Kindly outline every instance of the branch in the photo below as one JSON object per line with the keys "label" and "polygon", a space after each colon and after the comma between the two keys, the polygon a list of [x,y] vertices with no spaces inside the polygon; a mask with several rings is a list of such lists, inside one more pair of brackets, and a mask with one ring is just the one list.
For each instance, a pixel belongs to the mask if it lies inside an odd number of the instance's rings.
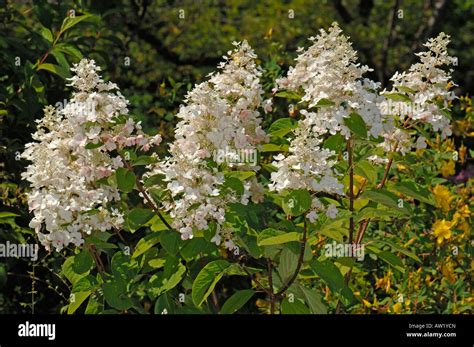
{"label": "branch", "polygon": [[349,244],[351,244],[353,240],[354,228],[354,219],[353,215],[354,209],[354,178],[353,161],[353,157],[352,138],[349,138],[347,145],[348,156],[349,174],[349,192],[348,196],[349,200],[349,210],[351,214],[349,221]]}
{"label": "branch", "polygon": [[272,316],[275,312],[275,294],[273,290],[273,267],[270,259],[268,259],[267,262],[268,275],[269,287],[268,292],[269,290],[270,302],[270,313]]}
{"label": "branch", "polygon": [[[143,187],[138,177],[136,175],[136,184],[137,188],[141,194],[142,194],[146,201],[148,206],[155,212],[166,227],[170,230],[174,230],[172,227],[166,220],[163,216],[158,208],[149,196],[145,189]],[[124,160],[125,166],[130,170],[132,170],[131,164]]]}

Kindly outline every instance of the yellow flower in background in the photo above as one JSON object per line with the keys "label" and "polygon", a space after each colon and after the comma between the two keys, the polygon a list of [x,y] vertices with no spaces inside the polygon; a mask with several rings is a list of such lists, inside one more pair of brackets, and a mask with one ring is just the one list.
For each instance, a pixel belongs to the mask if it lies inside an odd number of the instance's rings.
{"label": "yellow flower in background", "polygon": [[449,138],[447,138],[444,143],[444,147],[446,152],[453,152],[455,151],[455,147],[454,140]]}
{"label": "yellow flower in background", "polygon": [[407,167],[406,166],[401,164],[397,164],[397,167],[398,171],[407,171]]}
{"label": "yellow flower in background", "polygon": [[451,263],[443,262],[443,264],[441,266],[441,271],[443,275],[450,284],[453,284],[456,280],[456,278],[453,267]]}
{"label": "yellow flower in background", "polygon": [[448,161],[443,161],[442,164],[440,171],[443,177],[447,177],[451,176],[455,174],[455,162],[452,160],[446,160]]}
{"label": "yellow flower in background", "polygon": [[437,220],[433,225],[433,232],[436,238],[437,238],[437,242],[439,245],[442,244],[444,240],[449,240],[452,236],[451,230],[455,223],[450,221],[447,221],[443,219],[444,220]]}
{"label": "yellow flower in background", "polygon": [[466,160],[467,151],[467,147],[463,145],[465,144],[463,142],[462,144],[459,148],[458,153],[459,153],[459,157],[461,164],[464,164]]}
{"label": "yellow flower in background", "polygon": [[459,210],[459,211],[455,213],[459,213],[462,218],[469,218],[471,214],[470,210],[468,205],[463,205]]}
{"label": "yellow flower in background", "polygon": [[455,198],[447,187],[442,185],[436,185],[433,189],[433,193],[435,197],[436,205],[436,207],[440,208],[445,212],[449,211],[451,203],[454,199]]}
{"label": "yellow flower in background", "polygon": [[398,302],[392,306],[392,310],[391,311],[396,314],[399,314],[401,311],[402,307],[402,303]]}
{"label": "yellow flower in background", "polygon": [[367,180],[366,178],[359,175],[354,175],[354,178],[357,184],[354,184],[354,195],[356,195],[357,196],[362,189],[364,189],[365,186],[367,182]]}
{"label": "yellow flower in background", "polygon": [[375,286],[376,284],[376,289],[382,288],[384,289],[386,293],[388,293],[391,287],[391,278],[392,272],[390,271],[388,271],[383,278],[380,278],[380,279],[375,276],[376,280]]}

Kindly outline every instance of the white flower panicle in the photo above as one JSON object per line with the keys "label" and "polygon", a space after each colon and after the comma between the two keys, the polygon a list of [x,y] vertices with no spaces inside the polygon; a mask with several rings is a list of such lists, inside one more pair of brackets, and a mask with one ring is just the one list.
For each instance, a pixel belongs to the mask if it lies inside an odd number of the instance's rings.
{"label": "white flower panicle", "polygon": [[[235,194],[221,194],[225,180],[220,168],[222,163],[215,159],[222,153],[255,153],[259,144],[269,139],[261,126],[259,108],[271,109],[271,105],[267,102],[263,105],[262,96],[263,92],[259,79],[261,73],[257,68],[255,62],[256,55],[245,40],[241,43],[233,43],[236,47],[233,51],[229,51],[225,61],[219,65],[220,72],[211,74],[209,80],[196,86],[186,97],[186,104],[181,107],[177,116],[180,120],[175,131],[175,141],[170,147],[170,157],[155,167],[154,172],[165,174],[168,189],[172,197],[171,201],[164,202],[164,207],[174,219],[173,226],[180,232],[183,239],[193,238],[194,230],[205,230],[211,220],[218,223],[218,235],[214,239],[215,243],[220,243],[226,205],[230,202],[239,201]],[[246,203],[250,197],[255,203],[263,199],[263,189],[255,178],[244,183],[244,193],[239,202]],[[243,162],[238,165],[239,170],[258,170],[257,162]],[[236,163],[228,163],[228,169],[232,170]],[[225,238],[228,246],[229,234]]]}
{"label": "white flower panicle", "polygon": [[343,121],[354,113],[359,114],[367,125],[372,136],[379,137],[389,125],[389,121],[381,115],[378,104],[382,99],[377,92],[379,84],[361,76],[370,69],[356,63],[357,56],[350,43],[336,23],[328,31],[322,30],[318,36],[310,39],[314,44],[299,55],[295,67],[290,67],[287,77],[276,80],[279,88],[303,93],[302,102],[308,103],[308,108],[300,111],[304,118],[299,121],[290,144],[288,156],[280,155],[274,158],[278,171],[271,174],[270,189],[280,191],[287,189],[307,189],[314,192],[323,192],[341,194],[343,186],[337,179],[333,167],[336,162],[334,152],[322,147],[323,135],[340,133],[349,139],[351,133]]}
{"label": "white flower panicle", "polygon": [[[451,80],[452,69],[445,70],[447,66],[455,65],[457,60],[448,54],[447,47],[450,41],[449,36],[441,32],[436,38],[431,38],[424,45],[428,50],[416,54],[420,61],[412,65],[407,72],[395,73],[391,78],[393,90],[381,92],[389,97],[394,93],[403,94],[403,100],[397,101],[389,98],[380,106],[384,111],[398,117],[401,122],[409,121],[429,124],[435,132],[441,131],[441,138],[451,135],[450,121],[446,114],[449,113],[449,102],[456,98],[454,92],[449,89],[455,85]],[[386,139],[384,146],[387,150],[394,147],[395,142],[399,142],[398,149],[403,153],[408,151],[415,141],[405,132],[399,130],[395,133],[389,130],[385,135]],[[418,149],[425,147],[424,140],[417,139],[415,145]]]}
{"label": "white flower panicle", "polygon": [[115,84],[103,81],[98,73],[100,69],[93,60],[83,59],[71,69],[76,74],[71,79],[71,85],[76,89],[69,103],[61,109],[56,109],[52,106],[45,107],[44,118],[38,121],[38,129],[32,136],[35,141],[26,145],[22,157],[32,162],[21,176],[30,182],[32,190],[28,195],[29,208],[35,214],[29,225],[34,228],[42,244],[49,250],[53,247],[58,251],[71,244],[78,246],[83,243],[83,236],[94,231],[104,231],[122,226],[123,216],[119,211],[110,207],[110,203],[119,199],[119,193],[116,188],[96,182],[109,176],[118,168],[124,166],[121,157],[110,152],[129,146],[137,146],[144,149],[160,141],[159,136],[149,140],[140,130],[140,124],[135,124],[130,118],[119,122],[114,120],[119,116],[128,115],[127,100],[119,93]]}
{"label": "white flower panicle", "polygon": [[277,80],[278,88],[304,93],[300,102],[308,103],[308,108],[300,112],[307,118],[312,118],[312,130],[320,135],[328,133],[333,134],[340,132],[347,138],[351,135],[343,120],[355,112],[362,117],[369,129],[369,133],[375,137],[380,136],[384,129],[386,120],[380,113],[378,104],[382,99],[377,92],[381,85],[363,76],[365,72],[372,70],[357,63],[357,54],[346,37],[342,35],[342,31],[335,22],[328,31],[321,29],[319,35],[309,39],[314,43],[305,51],[300,48],[300,55],[296,58],[297,64],[290,68],[287,76]]}

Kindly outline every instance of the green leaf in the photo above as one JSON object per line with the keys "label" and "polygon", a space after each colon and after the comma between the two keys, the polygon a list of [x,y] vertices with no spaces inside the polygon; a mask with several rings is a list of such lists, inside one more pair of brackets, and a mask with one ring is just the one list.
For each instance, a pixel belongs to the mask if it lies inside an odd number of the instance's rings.
{"label": "green leaf", "polygon": [[387,94],[383,94],[383,96],[394,101],[409,102],[411,102],[411,99],[407,96],[403,94],[399,93],[391,93]]}
{"label": "green leaf", "polygon": [[152,219],[155,214],[152,210],[148,209],[140,208],[134,208],[128,213],[127,217],[127,221],[128,225],[133,232],[146,224]]}
{"label": "green leaf", "polygon": [[297,126],[297,122],[290,118],[280,118],[271,124],[268,131],[272,136],[277,137],[282,137],[286,135],[296,128]]}
{"label": "green leaf", "polygon": [[89,271],[80,274],[74,271],[73,267],[74,261],[75,256],[68,257],[62,266],[61,272],[73,285],[83,277],[89,274]]}
{"label": "green leaf", "polygon": [[38,66],[37,70],[45,70],[53,73],[59,76],[64,79],[70,78],[71,76],[69,71],[63,67],[58,65],[47,63],[43,63]]}
{"label": "green leaf", "polygon": [[312,314],[327,314],[327,310],[326,306],[322,303],[320,294],[315,290],[306,288],[300,285],[299,286],[304,296],[304,298],[310,309]]}
{"label": "green leaf", "polygon": [[296,299],[294,299],[291,303],[288,298],[286,298],[282,301],[281,306],[281,313],[284,314],[310,314],[310,312],[307,306],[305,305],[300,301]]}
{"label": "green leaf", "polygon": [[285,247],[282,251],[280,255],[280,262],[278,267],[278,271],[283,282],[286,283],[294,274],[296,270],[298,263],[299,256],[287,247]]}
{"label": "green leaf", "polygon": [[268,144],[263,144],[260,149],[260,152],[264,153],[271,152],[284,152],[288,151],[288,148],[289,146],[285,144],[283,145],[279,145],[271,143],[266,143]]}
{"label": "green leaf", "polygon": [[132,259],[136,258],[143,254],[160,241],[160,234],[156,233],[152,233],[144,237],[139,240],[132,256]]}
{"label": "green leaf", "polygon": [[344,118],[344,122],[347,127],[351,130],[351,132],[362,138],[366,138],[367,136],[367,128],[365,123],[362,117],[356,113],[351,113],[349,117],[350,118]]}
{"label": "green leaf", "polygon": [[410,94],[415,94],[416,92],[416,91],[408,87],[404,86],[396,86],[396,90],[397,89],[403,92]]}
{"label": "green leaf", "polygon": [[361,196],[362,198],[371,200],[386,206],[392,208],[405,214],[410,214],[410,210],[406,207],[409,206],[405,203],[403,203],[403,207],[399,207],[399,200],[400,198],[393,193],[388,191],[384,189],[368,190],[364,192]]}
{"label": "green leaf", "polygon": [[296,232],[286,232],[270,228],[267,228],[261,232],[258,236],[257,241],[257,246],[263,246],[276,245],[294,241],[299,241],[300,237],[300,234]]}
{"label": "green leaf", "polygon": [[[156,232],[158,231],[169,230],[166,224],[157,216],[153,219],[153,222],[151,226],[151,230]],[[162,213],[163,216],[166,221],[170,224],[172,223],[172,218],[167,215]]]}
{"label": "green leaf", "polygon": [[291,91],[283,91],[276,93],[275,96],[278,97],[295,100],[300,100],[301,98],[301,97],[297,92]]}
{"label": "green leaf", "polygon": [[328,107],[336,105],[334,104],[336,103],[328,99],[324,98],[321,98],[314,107]]}
{"label": "green leaf", "polygon": [[337,153],[340,152],[344,145],[344,138],[340,133],[336,133],[336,134],[331,136],[327,139],[324,142],[323,147],[334,151]]}
{"label": "green leaf", "polygon": [[170,290],[177,286],[181,281],[186,271],[186,267],[179,262],[174,270],[171,274],[169,278],[163,278],[160,276],[154,275],[150,280],[150,286],[149,290],[154,297],[157,297]]}
{"label": "green leaf", "polygon": [[196,257],[202,252],[206,251],[209,247],[209,246],[213,247],[213,245],[206,241],[204,238],[200,237],[194,237],[193,239],[189,240],[186,241],[180,251],[181,256],[187,261],[191,260]]}
{"label": "green leaf", "polygon": [[69,63],[64,55],[61,51],[54,48],[53,48],[50,53],[56,60],[59,65],[66,70],[70,71],[69,70],[70,68]]}
{"label": "green leaf", "polygon": [[400,218],[403,214],[401,211],[393,209],[383,209],[380,206],[376,208],[372,207],[366,207],[361,210],[360,211],[357,215],[355,219],[359,221],[367,219],[384,220],[390,220],[395,217]]}
{"label": "green leaf", "polygon": [[244,181],[249,178],[253,176],[255,176],[256,173],[253,171],[233,171],[225,173],[225,177],[227,178],[230,177],[235,178],[241,181]]}
{"label": "green leaf", "polygon": [[91,291],[87,291],[83,292],[78,292],[72,293],[69,300],[70,300],[68,307],[67,313],[69,314],[73,314],[81,305],[91,294]]}
{"label": "green leaf", "polygon": [[82,274],[88,272],[92,267],[94,263],[93,259],[88,250],[84,248],[81,252],[74,257],[74,261],[72,265],[72,268],[76,274]]}
{"label": "green leaf", "polygon": [[422,262],[420,258],[417,255],[403,247],[396,244],[390,241],[382,240],[371,240],[371,242],[376,243],[381,243],[389,246],[395,251],[397,251],[403,254],[421,264]]}
{"label": "green leaf", "polygon": [[84,148],[87,149],[95,149],[103,146],[103,142],[100,141],[96,143],[87,143]]}
{"label": "green leaf", "polygon": [[118,310],[126,310],[133,306],[132,300],[128,297],[126,289],[126,284],[123,280],[119,279],[115,279],[114,281],[110,282],[104,283],[102,287],[105,299],[110,306]]}
{"label": "green leaf", "polygon": [[391,189],[396,191],[402,194],[413,198],[420,201],[435,206],[435,201],[432,194],[429,190],[414,182],[410,181],[402,181],[404,182],[399,182],[390,186]]}
{"label": "green leaf", "polygon": [[299,189],[301,190],[293,190],[283,198],[282,205],[283,209],[287,215],[298,216],[304,213],[311,208],[312,199],[310,193],[306,190]]}
{"label": "green leaf", "polygon": [[0,219],[4,219],[12,217],[16,217],[20,215],[10,212],[0,212]]}
{"label": "green leaf", "polygon": [[53,35],[50,29],[46,28],[47,27],[42,26],[40,30],[40,33],[41,35],[47,42],[52,43],[53,41]]}
{"label": "green leaf", "polygon": [[324,281],[328,284],[329,288],[334,292],[339,293],[341,292],[344,286],[344,279],[337,266],[332,263],[331,261],[327,260],[321,262],[315,259],[310,263],[311,269]]}
{"label": "green leaf", "polygon": [[361,176],[367,179],[369,183],[375,183],[377,179],[377,170],[376,166],[365,160],[364,160],[357,162],[356,167],[355,165],[354,171],[356,174]]}
{"label": "green leaf", "polygon": [[133,161],[133,166],[140,166],[152,164],[157,162],[157,159],[154,157],[149,156],[145,155],[141,155],[143,156],[140,156]]}
{"label": "green leaf", "polygon": [[139,266],[136,260],[132,259],[129,255],[124,254],[123,252],[119,251],[114,254],[111,261],[111,269],[113,274],[116,279],[118,278],[122,279],[127,282],[130,282],[139,271]]}
{"label": "green leaf", "polygon": [[224,187],[231,190],[235,192],[236,194],[241,195],[244,193],[244,187],[242,182],[240,179],[233,177],[226,177],[223,186]]}
{"label": "green leaf", "polygon": [[220,314],[231,314],[237,311],[246,304],[255,293],[255,291],[251,289],[247,289],[245,290],[241,290],[234,293],[224,304],[221,309]]}
{"label": "green leaf", "polygon": [[79,50],[79,49],[74,46],[70,44],[64,43],[58,43],[60,44],[56,44],[55,49],[60,51],[63,52],[63,53],[73,57],[78,60],[82,59],[83,57],[82,53]]}
{"label": "green leaf", "polygon": [[178,232],[174,231],[162,231],[160,237],[160,242],[163,248],[171,255],[175,255],[179,252],[180,235]]}
{"label": "green leaf", "polygon": [[169,294],[170,293],[165,293],[162,295],[156,300],[154,308],[154,313],[157,314],[164,314],[165,312],[169,314],[174,314],[175,312],[175,305]]}
{"label": "green leaf", "polygon": [[89,274],[89,275],[83,277],[74,284],[72,289],[72,293],[80,292],[93,291],[98,284],[98,283],[97,279],[93,276]]}
{"label": "green leaf", "polygon": [[217,283],[224,275],[230,266],[228,262],[224,260],[217,260],[207,264],[199,273],[193,283],[192,288],[192,295],[193,303],[197,306],[201,306],[202,304],[212,292],[214,288]]}
{"label": "green leaf", "polygon": [[160,258],[156,258],[158,259],[152,259],[148,261],[148,264],[151,268],[156,269],[161,268],[165,265],[166,261],[167,260]]}
{"label": "green leaf", "polygon": [[77,16],[71,17],[73,16],[69,16],[64,19],[60,30],[62,33],[70,29],[79,23],[85,20],[90,19],[93,17],[91,14],[84,14],[86,15]]}
{"label": "green leaf", "polygon": [[376,247],[371,245],[367,245],[365,248],[371,253],[374,254],[380,259],[393,267],[397,270],[403,273],[405,272],[404,265],[403,261],[400,258],[393,254],[387,251],[380,250],[380,249]]}
{"label": "green leaf", "polygon": [[156,174],[145,179],[144,184],[144,186],[148,188],[152,186],[159,185],[164,185],[164,180],[166,176],[162,174]]}
{"label": "green leaf", "polygon": [[118,187],[121,191],[126,193],[132,191],[135,186],[136,177],[134,173],[134,172],[124,168],[118,168],[116,172],[117,184]]}

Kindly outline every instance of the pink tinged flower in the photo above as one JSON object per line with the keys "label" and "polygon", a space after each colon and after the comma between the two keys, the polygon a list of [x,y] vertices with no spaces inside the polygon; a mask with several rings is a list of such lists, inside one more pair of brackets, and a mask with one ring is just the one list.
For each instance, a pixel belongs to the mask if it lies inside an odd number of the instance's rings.
{"label": "pink tinged flower", "polygon": [[152,143],[157,146],[162,142],[162,138],[161,135],[158,134],[156,135],[152,138]]}
{"label": "pink tinged flower", "polygon": [[115,142],[111,139],[108,140],[104,143],[106,144],[104,144],[107,151],[112,151],[116,149],[117,147]]}
{"label": "pink tinged flower", "polygon": [[130,146],[134,146],[135,144],[136,138],[132,136],[127,138],[126,138],[125,142],[125,146],[130,147]]}
{"label": "pink tinged flower", "polygon": [[98,169],[97,167],[97,172],[99,180],[100,179],[106,177],[107,177],[111,174],[111,170],[109,168],[103,167],[99,167]]}
{"label": "pink tinged flower", "polygon": [[266,99],[263,103],[263,108],[265,113],[273,112],[272,111],[272,99]]}
{"label": "pink tinged flower", "polygon": [[124,145],[126,141],[126,136],[125,138],[122,134],[118,135],[114,137],[114,141],[121,147],[124,146]]}

